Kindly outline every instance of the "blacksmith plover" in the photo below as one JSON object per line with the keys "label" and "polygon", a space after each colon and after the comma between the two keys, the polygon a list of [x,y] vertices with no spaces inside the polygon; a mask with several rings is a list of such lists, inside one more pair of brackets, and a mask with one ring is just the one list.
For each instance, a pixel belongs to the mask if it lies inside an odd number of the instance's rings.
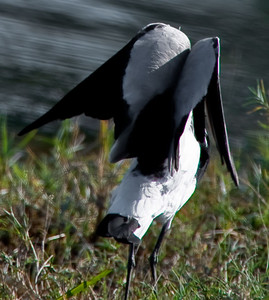
{"label": "blacksmith plover", "polygon": [[115,124],[115,142],[110,153],[110,161],[114,163],[122,159],[132,158],[132,162],[120,185],[112,192],[109,210],[97,229],[98,234],[105,237],[114,237],[117,241],[130,244],[125,300],[128,296],[132,270],[135,264],[135,250],[155,218],[162,223],[163,227],[150,259],[151,270],[154,282],[156,282],[156,263],[162,241],[176,213],[192,195],[208,164],[209,158],[209,140],[206,128],[206,115],[207,117],[222,161],[226,165],[236,186],[238,185],[238,176],[230,152],[222,104],[219,77],[219,39],[216,37],[200,40],[191,48],[189,38],[181,31],[163,23],[154,23],[145,27],[123,48],[88,77],[74,88],[50,110],[19,133],[19,136],[54,120],[70,118],[83,113],[88,116],[100,119],[113,119]]}

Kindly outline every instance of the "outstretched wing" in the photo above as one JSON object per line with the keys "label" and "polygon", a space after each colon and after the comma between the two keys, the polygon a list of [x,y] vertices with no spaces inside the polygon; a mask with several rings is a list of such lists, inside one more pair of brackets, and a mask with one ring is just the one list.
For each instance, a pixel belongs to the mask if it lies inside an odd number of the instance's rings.
{"label": "outstretched wing", "polygon": [[[85,113],[85,115],[100,119],[109,119],[119,115],[125,109],[126,109],[124,101],[122,98],[122,80],[129,58],[131,49],[136,41],[147,32],[155,28],[158,24],[153,24],[143,29],[124,47],[105,63],[68,93],[53,107],[45,114],[22,130],[18,135],[22,135],[32,130],[40,127],[50,122],[58,119],[62,120]],[[120,123],[117,127],[121,127]]]}
{"label": "outstretched wing", "polygon": [[216,49],[216,62],[206,97],[206,105],[208,117],[210,124],[211,130],[217,146],[221,159],[222,163],[226,164],[227,168],[230,173],[233,180],[237,187],[239,184],[238,176],[234,165],[230,150],[226,125],[224,114],[221,92],[220,84],[219,71],[219,43]]}
{"label": "outstretched wing", "polygon": [[184,129],[188,115],[205,97],[208,112],[208,116],[211,126],[214,138],[216,142],[222,161],[226,163],[227,168],[231,175],[236,185],[238,185],[238,178],[230,152],[225,120],[223,111],[222,102],[219,79],[219,39],[217,38],[209,38],[198,41],[193,47],[186,61],[180,76],[174,96],[175,106],[175,115],[174,113],[175,128],[174,141],[171,147],[169,155],[169,162],[170,170],[178,168],[177,161],[178,141]]}

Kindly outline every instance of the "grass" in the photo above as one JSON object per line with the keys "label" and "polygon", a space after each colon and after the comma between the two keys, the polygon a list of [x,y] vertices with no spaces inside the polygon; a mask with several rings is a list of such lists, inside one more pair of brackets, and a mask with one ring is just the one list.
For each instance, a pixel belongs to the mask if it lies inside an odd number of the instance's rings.
{"label": "grass", "polygon": [[[98,238],[94,235],[95,227],[101,219],[107,206],[111,189],[119,183],[128,164],[111,165],[107,161],[107,157],[112,140],[112,131],[108,122],[102,122],[100,134],[95,141],[87,142],[75,123],[68,121],[64,122],[54,138],[44,138],[34,132],[21,139],[17,138],[6,129],[6,121],[2,118],[1,125],[0,164],[0,299],[91,299],[122,299],[124,291],[128,248],[110,239]],[[194,196],[176,216],[172,225],[172,229],[161,251],[158,268],[158,299],[265,299],[269,299],[269,163],[269,122],[268,96],[262,83],[258,82],[258,88],[251,90],[253,95],[251,112],[259,115],[259,121],[262,129],[253,146],[256,150],[255,160],[250,157],[251,162],[246,170],[238,152],[236,161],[242,175],[240,189],[234,187],[224,167],[220,166],[217,157],[213,159],[205,176]],[[152,288],[148,260],[161,227],[155,223],[145,237],[137,255],[137,265],[131,291],[131,299],[157,299]]]}

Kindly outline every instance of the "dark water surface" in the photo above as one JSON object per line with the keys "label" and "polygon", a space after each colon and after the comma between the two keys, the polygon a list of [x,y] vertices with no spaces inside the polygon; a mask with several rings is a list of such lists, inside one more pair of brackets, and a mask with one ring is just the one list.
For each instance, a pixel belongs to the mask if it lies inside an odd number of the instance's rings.
{"label": "dark water surface", "polygon": [[[176,27],[180,26],[193,43],[202,38],[210,36],[219,36],[221,40],[221,75],[224,103],[232,147],[243,146],[248,135],[256,129],[256,116],[246,115],[246,110],[243,106],[250,94],[247,87],[256,85],[256,79],[263,78],[269,89],[269,0],[263,0],[165,0],[130,1],[66,0],[11,0],[0,0],[0,83],[0,114],[8,116],[9,125],[12,129],[17,130],[43,113],[63,96],[69,90],[93,71],[118,50],[142,27],[151,22],[164,22]],[[87,122],[82,118],[83,126],[97,128],[97,123]],[[55,126],[48,125],[44,130],[55,129]]]}

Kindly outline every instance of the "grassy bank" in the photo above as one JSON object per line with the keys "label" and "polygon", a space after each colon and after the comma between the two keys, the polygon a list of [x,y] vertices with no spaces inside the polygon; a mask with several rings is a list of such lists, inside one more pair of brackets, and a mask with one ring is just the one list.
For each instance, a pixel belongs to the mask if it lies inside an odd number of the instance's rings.
{"label": "grassy bank", "polygon": [[[75,299],[121,299],[123,295],[128,248],[110,239],[97,238],[94,234],[95,227],[101,219],[107,206],[111,189],[119,183],[128,164],[111,165],[106,161],[112,139],[112,133],[107,123],[102,123],[99,137],[94,141],[86,143],[83,135],[73,122],[64,122],[56,136],[52,138],[43,138],[33,133],[20,140],[6,130],[6,121],[2,119],[1,132],[0,183],[0,299],[56,299],[62,296],[66,298],[73,294]],[[244,168],[245,162],[240,160],[240,152],[236,163],[241,172],[241,184],[239,189],[235,189],[224,167],[220,166],[218,157],[212,159],[207,172],[195,194],[174,219],[171,232],[162,249],[159,261],[158,299],[265,299],[269,294],[269,129],[269,105],[268,98],[262,84],[251,91],[255,102],[250,110],[261,118],[260,125],[263,130],[252,145],[255,150],[255,159],[249,154],[250,163]],[[137,255],[137,265],[131,291],[132,299],[157,299],[151,287],[148,258],[161,228],[156,223],[146,235]]]}

